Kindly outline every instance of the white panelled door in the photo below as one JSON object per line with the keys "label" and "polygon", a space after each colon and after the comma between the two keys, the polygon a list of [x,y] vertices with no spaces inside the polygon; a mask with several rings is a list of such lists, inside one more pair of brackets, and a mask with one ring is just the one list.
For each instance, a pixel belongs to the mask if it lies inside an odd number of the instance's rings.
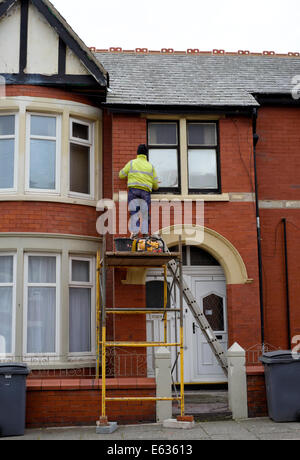
{"label": "white panelled door", "polygon": [[[184,266],[183,273],[186,281],[220,342],[226,351],[228,343],[226,301],[226,281],[222,266]],[[218,363],[186,304],[184,304],[184,377],[185,383],[214,383],[223,382],[227,380],[221,367]],[[162,315],[150,314],[147,317],[147,341],[164,341]],[[175,314],[168,314],[168,341],[179,341],[179,317],[175,322]],[[159,279],[162,286],[162,278],[158,272],[151,271],[147,278],[147,283],[153,281],[147,286],[150,292],[157,288],[161,293],[163,287],[159,288]],[[148,347],[148,376],[154,376],[154,351],[153,347]],[[177,292],[174,299],[171,295],[170,307],[179,306],[179,297]],[[179,381],[180,370],[178,358],[178,365],[174,370],[173,375],[174,381]],[[176,348],[171,346],[172,366],[176,359]]]}

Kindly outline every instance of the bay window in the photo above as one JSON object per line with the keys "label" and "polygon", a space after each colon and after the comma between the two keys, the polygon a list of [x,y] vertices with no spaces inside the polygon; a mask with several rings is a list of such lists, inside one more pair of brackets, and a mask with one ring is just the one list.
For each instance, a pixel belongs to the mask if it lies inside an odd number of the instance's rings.
{"label": "bay window", "polygon": [[26,328],[25,339],[26,343],[24,348],[27,354],[54,354],[57,350],[57,341],[58,333],[57,329],[59,305],[60,255],[51,255],[25,254],[25,290],[24,294],[25,304],[25,312],[26,316],[25,320]]}
{"label": "bay window", "polygon": [[17,115],[0,115],[0,191],[10,191],[15,189],[16,175],[16,127]]}
{"label": "bay window", "polygon": [[93,136],[94,138],[93,129],[93,124],[73,119],[71,119],[70,122],[70,192],[73,194],[77,194],[88,197],[92,197],[94,194],[93,173],[94,155]]}
{"label": "bay window", "polygon": [[0,355],[13,353],[14,343],[14,326],[15,304],[15,256],[8,254],[0,254]]}
{"label": "bay window", "polygon": [[93,258],[71,257],[70,260],[70,275],[69,298],[69,353],[87,353],[91,352],[93,347],[92,340],[92,319],[94,312],[93,304],[94,300],[94,293]]}
{"label": "bay window", "polygon": [[27,116],[27,144],[26,189],[30,191],[43,192],[59,192],[59,164],[60,160],[59,156],[60,150],[60,117],[56,116],[29,114]]}

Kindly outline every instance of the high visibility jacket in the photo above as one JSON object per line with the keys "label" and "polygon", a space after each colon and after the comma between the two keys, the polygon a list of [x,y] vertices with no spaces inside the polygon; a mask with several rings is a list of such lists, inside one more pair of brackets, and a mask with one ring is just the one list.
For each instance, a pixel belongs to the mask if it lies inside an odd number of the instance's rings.
{"label": "high visibility jacket", "polygon": [[128,178],[127,184],[128,188],[137,188],[149,191],[156,190],[158,189],[158,180],[157,175],[155,169],[151,163],[147,159],[146,155],[138,155],[136,159],[129,161],[125,166],[119,173],[119,178],[123,179]]}

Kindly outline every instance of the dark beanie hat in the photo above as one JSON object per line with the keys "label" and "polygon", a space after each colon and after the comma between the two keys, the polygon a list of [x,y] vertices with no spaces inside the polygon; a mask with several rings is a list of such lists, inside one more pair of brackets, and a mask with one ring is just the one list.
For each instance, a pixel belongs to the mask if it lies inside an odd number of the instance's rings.
{"label": "dark beanie hat", "polygon": [[137,151],[137,155],[147,155],[148,153],[148,149],[146,145],[144,144],[140,144],[138,147]]}

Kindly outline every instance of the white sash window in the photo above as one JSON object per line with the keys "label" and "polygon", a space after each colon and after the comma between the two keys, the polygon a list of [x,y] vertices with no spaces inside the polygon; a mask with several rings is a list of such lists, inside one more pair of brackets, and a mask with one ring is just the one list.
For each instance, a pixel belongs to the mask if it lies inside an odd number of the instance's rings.
{"label": "white sash window", "polygon": [[94,258],[70,257],[70,275],[69,298],[69,353],[91,353],[94,348],[94,339],[92,331],[93,319],[95,314],[94,303]]}
{"label": "white sash window", "polygon": [[58,347],[58,321],[59,303],[60,255],[25,254],[25,291],[24,295],[25,301],[25,344],[24,349],[27,354],[56,354]]}
{"label": "white sash window", "polygon": [[17,147],[16,149],[17,129],[17,116],[13,114],[11,115],[0,115],[0,192],[8,192],[15,191],[16,187],[16,172],[17,168],[16,161],[16,155]]}
{"label": "white sash window", "polygon": [[14,349],[14,339],[15,335],[14,331],[15,327],[15,289],[16,285],[15,264],[15,256],[10,254],[0,254],[0,356],[12,354]]}

